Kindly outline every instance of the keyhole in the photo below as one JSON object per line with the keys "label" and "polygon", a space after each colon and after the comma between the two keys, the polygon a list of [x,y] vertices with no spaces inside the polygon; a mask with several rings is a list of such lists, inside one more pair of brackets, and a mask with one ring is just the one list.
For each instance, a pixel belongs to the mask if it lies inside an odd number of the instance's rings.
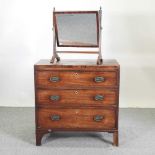
{"label": "keyhole", "polygon": [[75,94],[78,94],[78,91],[75,91]]}
{"label": "keyhole", "polygon": [[75,73],[73,74],[75,78],[78,78],[79,74],[78,76],[78,73]]}

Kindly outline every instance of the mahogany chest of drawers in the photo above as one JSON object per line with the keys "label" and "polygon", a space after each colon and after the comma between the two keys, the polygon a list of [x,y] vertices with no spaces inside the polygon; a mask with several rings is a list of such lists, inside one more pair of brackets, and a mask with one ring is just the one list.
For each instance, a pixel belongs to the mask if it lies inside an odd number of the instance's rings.
{"label": "mahogany chest of drawers", "polygon": [[63,60],[59,62],[52,64],[47,60],[41,60],[34,65],[35,87],[35,103],[36,137],[36,145],[41,145],[41,140],[44,134],[49,133],[55,131],[91,131],[106,132],[113,133],[113,144],[118,146],[118,123],[119,101],[119,65],[116,60],[103,60],[103,65],[96,65],[96,62],[92,60]]}

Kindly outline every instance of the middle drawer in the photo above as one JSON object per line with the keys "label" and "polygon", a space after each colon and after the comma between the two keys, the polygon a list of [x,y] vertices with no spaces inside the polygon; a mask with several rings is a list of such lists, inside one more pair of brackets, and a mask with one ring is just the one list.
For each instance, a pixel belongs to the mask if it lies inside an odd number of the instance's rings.
{"label": "middle drawer", "polygon": [[37,103],[37,104],[46,105],[70,105],[74,106],[81,105],[89,105],[93,106],[93,105],[97,106],[110,105],[116,105],[117,103],[117,94],[116,90],[107,89],[95,90],[51,90],[39,89],[38,88],[36,97]]}

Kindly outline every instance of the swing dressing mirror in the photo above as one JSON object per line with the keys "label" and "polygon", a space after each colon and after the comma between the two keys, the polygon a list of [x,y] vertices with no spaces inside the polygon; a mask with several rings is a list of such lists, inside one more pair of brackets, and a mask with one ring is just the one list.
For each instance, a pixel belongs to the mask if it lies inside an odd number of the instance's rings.
{"label": "swing dressing mirror", "polygon": [[[53,14],[53,56],[50,63],[54,63],[54,60],[60,61],[60,56],[59,58],[58,53],[72,53],[91,54],[98,54],[98,57],[97,64],[101,64],[102,62],[101,49],[101,16],[102,12],[101,9],[98,11],[68,11],[64,12],[60,11],[59,12],[54,9]],[[98,48],[98,50],[96,51],[88,50],[90,51],[68,51],[70,50],[64,51],[59,51],[58,52],[57,47],[72,47],[91,48]]]}

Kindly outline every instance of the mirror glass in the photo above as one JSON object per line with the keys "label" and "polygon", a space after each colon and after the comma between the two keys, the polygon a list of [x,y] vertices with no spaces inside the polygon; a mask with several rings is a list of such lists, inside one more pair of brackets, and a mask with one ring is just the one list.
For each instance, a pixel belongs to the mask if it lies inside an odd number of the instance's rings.
{"label": "mirror glass", "polygon": [[94,12],[96,13],[55,13],[55,20],[57,36],[58,46],[69,47],[98,47],[98,12]]}

